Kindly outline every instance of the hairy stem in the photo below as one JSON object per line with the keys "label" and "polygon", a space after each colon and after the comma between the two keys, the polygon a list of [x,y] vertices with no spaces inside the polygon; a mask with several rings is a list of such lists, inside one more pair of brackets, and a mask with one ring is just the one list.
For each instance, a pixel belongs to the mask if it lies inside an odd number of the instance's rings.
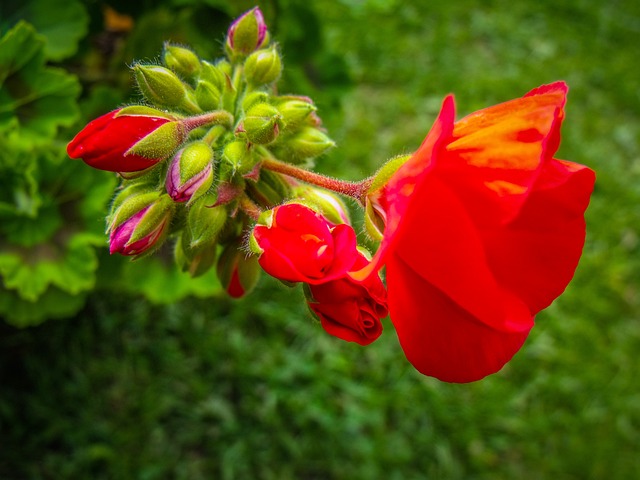
{"label": "hairy stem", "polygon": [[290,176],[303,181],[353,198],[363,204],[363,197],[371,183],[370,179],[366,179],[360,182],[351,182],[329,177],[313,172],[295,166],[272,158],[267,157],[262,159],[262,168]]}

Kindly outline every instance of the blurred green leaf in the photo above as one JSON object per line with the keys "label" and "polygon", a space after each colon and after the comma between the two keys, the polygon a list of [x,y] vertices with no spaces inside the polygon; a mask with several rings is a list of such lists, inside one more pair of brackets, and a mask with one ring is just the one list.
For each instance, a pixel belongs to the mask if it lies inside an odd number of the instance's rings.
{"label": "blurred green leaf", "polygon": [[56,134],[58,127],[71,125],[79,115],[76,99],[80,92],[80,86],[76,78],[60,69],[45,66],[44,48],[45,42],[42,36],[38,35],[32,26],[21,21],[0,40],[0,130],[6,128],[17,121],[21,129],[21,135],[29,136],[31,141],[37,143],[44,143]]}
{"label": "blurred green leaf", "polygon": [[83,305],[85,301],[85,295],[70,294],[64,291],[54,287],[49,287],[43,294],[39,295],[37,301],[30,301],[16,295],[12,292],[0,287],[0,315],[10,324],[16,327],[24,327],[36,325],[46,320],[67,317],[77,312]]}
{"label": "blurred green leaf", "polygon": [[59,61],[72,55],[76,52],[79,41],[86,35],[88,29],[89,17],[85,7],[79,0],[23,0],[21,1],[5,1],[0,9],[0,32],[23,20],[34,26],[37,31],[46,39],[45,53],[48,60]]}
{"label": "blurred green leaf", "polygon": [[193,278],[187,273],[180,271],[169,254],[165,257],[158,254],[132,261],[127,258],[119,256],[108,256],[105,252],[100,260],[100,287],[122,292],[137,293],[142,294],[153,303],[162,304],[168,304],[176,302],[190,296],[205,298],[214,296],[223,292],[222,288],[215,272],[215,268],[197,278]]}

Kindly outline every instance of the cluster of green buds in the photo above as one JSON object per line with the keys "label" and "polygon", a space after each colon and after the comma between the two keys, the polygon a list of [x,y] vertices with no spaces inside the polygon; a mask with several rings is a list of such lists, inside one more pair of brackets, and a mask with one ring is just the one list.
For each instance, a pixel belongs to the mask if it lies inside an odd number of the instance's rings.
{"label": "cluster of green buds", "polygon": [[318,205],[325,204],[334,217],[339,198],[326,200],[332,193],[313,194],[314,187],[305,185],[303,193],[300,182],[271,169],[263,168],[265,162],[279,162],[306,168],[312,166],[315,159],[335,145],[326,134],[312,99],[303,96],[275,94],[275,86],[283,70],[278,45],[271,42],[261,11],[255,7],[237,19],[228,30],[224,57],[214,62],[204,60],[187,47],[165,43],[161,64],[136,63],[131,67],[144,104],[122,108],[91,122],[70,144],[69,152],[94,167],[119,172],[122,178],[121,187],[113,203],[108,220],[111,251],[133,256],[145,255],[156,250],[169,238],[175,239],[175,259],[183,270],[196,277],[216,266],[221,281],[232,296],[243,296],[256,282],[260,269],[255,258],[243,251],[246,233],[259,214],[296,196]]}

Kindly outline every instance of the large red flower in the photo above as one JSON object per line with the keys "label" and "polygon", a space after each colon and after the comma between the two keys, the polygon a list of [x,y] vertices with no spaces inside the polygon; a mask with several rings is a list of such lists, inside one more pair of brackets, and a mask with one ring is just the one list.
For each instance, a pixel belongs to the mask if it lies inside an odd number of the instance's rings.
{"label": "large red flower", "polygon": [[351,226],[344,224],[333,225],[324,216],[305,206],[296,202],[279,206],[273,209],[269,225],[256,225],[253,231],[253,237],[260,249],[259,264],[267,273],[281,280],[292,282],[304,282],[310,284],[319,284],[344,276],[354,264],[358,256],[355,232]]}
{"label": "large red flower", "polygon": [[[386,289],[377,274],[368,277],[363,281],[357,281],[346,275],[340,278],[317,285],[309,285],[310,298],[308,302],[310,308],[319,318],[322,326],[328,333],[344,340],[358,343],[362,345],[368,345],[377,339],[381,334],[383,329],[381,319],[387,316]],[[358,258],[352,268],[360,269],[366,266],[369,262],[362,254],[358,254]]]}
{"label": "large red flower", "polygon": [[595,180],[594,172],[584,166],[553,158],[559,144],[567,87],[562,81],[533,90],[521,98],[476,112],[454,124],[454,98],[446,98],[439,116],[420,148],[392,177],[376,198],[386,218],[384,238],[371,266],[359,273],[361,277],[386,264],[390,316],[407,358],[421,373],[451,382],[467,382],[480,379],[501,369],[521,347],[534,323],[534,315],[560,295],[573,276],[586,238],[584,215]]}
{"label": "large red flower", "polygon": [[148,158],[133,154],[126,155],[127,151],[140,140],[171,120],[166,118],[149,115],[125,115],[117,116],[119,109],[108,113],[92,121],[84,127],[67,146],[67,152],[70,157],[76,159],[81,159],[89,165],[97,169],[115,172],[131,172],[143,170],[154,165],[164,158]]}

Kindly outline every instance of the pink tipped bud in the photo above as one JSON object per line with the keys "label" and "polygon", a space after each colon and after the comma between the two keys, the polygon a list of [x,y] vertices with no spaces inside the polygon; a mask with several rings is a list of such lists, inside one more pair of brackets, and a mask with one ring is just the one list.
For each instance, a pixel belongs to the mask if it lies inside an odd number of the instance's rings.
{"label": "pink tipped bud", "polygon": [[159,194],[155,191],[144,194],[134,195],[123,201],[113,215],[113,219],[108,229],[109,233],[110,253],[118,253],[129,256],[143,253],[158,245],[165,238],[172,213],[171,202],[168,196]]}
{"label": "pink tipped bud", "polygon": [[213,161],[214,153],[210,146],[204,142],[199,141],[190,144],[181,150],[176,154],[171,162],[167,173],[165,185],[167,192],[174,201],[179,202],[183,202],[192,201],[204,194],[211,187],[213,180]]}
{"label": "pink tipped bud", "polygon": [[260,48],[268,39],[267,25],[264,20],[263,14],[259,8],[255,7],[245,13],[234,21],[229,28],[227,36],[227,47],[233,54],[246,55]]}

